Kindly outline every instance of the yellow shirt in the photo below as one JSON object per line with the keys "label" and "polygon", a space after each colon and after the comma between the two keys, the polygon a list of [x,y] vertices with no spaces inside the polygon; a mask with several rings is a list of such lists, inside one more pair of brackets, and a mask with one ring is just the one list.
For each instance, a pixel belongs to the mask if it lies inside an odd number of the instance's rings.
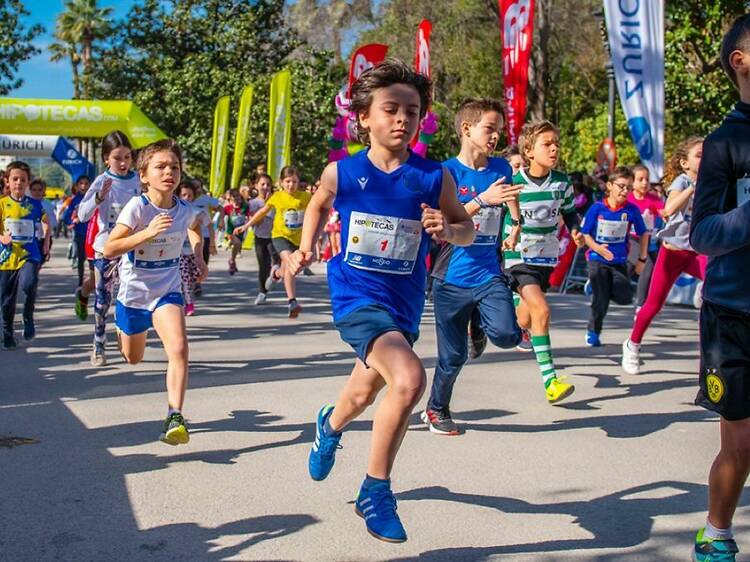
{"label": "yellow shirt", "polygon": [[304,212],[309,203],[312,196],[309,192],[303,191],[296,191],[290,194],[284,191],[278,191],[267,200],[266,205],[274,209],[275,213],[272,231],[272,238],[285,238],[297,246],[300,246]]}
{"label": "yellow shirt", "polygon": [[9,233],[12,238],[9,254],[7,246],[0,248],[0,270],[18,270],[27,261],[41,263],[42,258],[36,235],[45,216],[41,203],[27,196],[18,201],[9,196],[0,198],[0,234]]}

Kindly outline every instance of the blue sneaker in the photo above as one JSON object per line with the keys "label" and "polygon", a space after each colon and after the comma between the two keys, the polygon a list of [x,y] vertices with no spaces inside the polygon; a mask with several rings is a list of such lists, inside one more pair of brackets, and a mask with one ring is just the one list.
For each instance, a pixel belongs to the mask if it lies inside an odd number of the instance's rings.
{"label": "blue sneaker", "polygon": [[602,345],[599,336],[596,332],[591,331],[587,331],[585,339],[586,345],[593,347],[599,347]]}
{"label": "blue sneaker", "polygon": [[393,543],[399,543],[407,541],[407,535],[396,512],[397,508],[397,502],[388,484],[378,484],[367,489],[361,488],[355,504],[355,512],[365,520],[367,530],[371,535],[380,540]]}
{"label": "blue sneaker", "polygon": [[317,418],[315,439],[309,455],[309,473],[312,479],[316,481],[322,481],[328,476],[335,462],[335,456],[336,450],[342,448],[339,442],[341,438],[341,433],[329,436],[325,436],[324,427],[325,422],[335,406],[327,405],[320,409]]}
{"label": "blue sneaker", "polygon": [[705,527],[698,531],[696,536],[693,557],[694,562],[735,562],[735,556],[739,551],[735,541],[731,539],[725,540],[714,540],[704,536]]}
{"label": "blue sneaker", "polygon": [[585,281],[584,290],[584,294],[590,297],[593,293],[593,289],[590,280]]}

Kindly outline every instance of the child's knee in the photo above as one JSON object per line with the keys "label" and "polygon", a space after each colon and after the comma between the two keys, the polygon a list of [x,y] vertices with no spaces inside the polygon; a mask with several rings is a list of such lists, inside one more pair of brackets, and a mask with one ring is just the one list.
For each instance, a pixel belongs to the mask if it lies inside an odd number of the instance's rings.
{"label": "child's knee", "polygon": [[412,407],[419,401],[423,394],[426,386],[426,375],[423,367],[419,364],[418,366],[415,365],[408,369],[405,369],[397,379],[393,383],[392,391],[405,406]]}

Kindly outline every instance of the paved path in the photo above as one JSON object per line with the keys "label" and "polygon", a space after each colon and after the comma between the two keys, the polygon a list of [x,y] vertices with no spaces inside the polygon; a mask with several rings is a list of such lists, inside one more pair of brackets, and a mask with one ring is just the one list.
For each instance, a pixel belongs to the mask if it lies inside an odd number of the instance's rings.
{"label": "paved path", "polygon": [[[717,448],[717,418],[694,405],[697,358],[697,312],[671,307],[657,319],[645,342],[646,370],[639,376],[624,375],[618,367],[618,350],[632,319],[630,309],[615,308],[608,317],[603,349],[591,350],[582,346],[588,303],[581,297],[553,296],[553,340],[558,366],[578,388],[571,400],[555,408],[545,403],[536,366],[529,355],[492,348],[465,368],[456,387],[454,409],[467,434],[454,439],[430,435],[415,417],[397,463],[394,485],[410,540],[402,545],[389,545],[370,538],[351,505],[365,470],[371,416],[354,423],[343,439],[335,469],[327,481],[314,484],[306,474],[307,453],[313,436],[313,417],[320,404],[334,400],[351,367],[353,355],[331,327],[322,266],[299,282],[304,312],[296,321],[287,320],[281,290],[263,307],[252,306],[256,286],[252,254],[243,255],[238,276],[228,277],[223,254],[190,321],[191,377],[186,406],[193,436],[190,445],[173,449],[156,441],[165,410],[164,355],[151,341],[143,364],[131,368],[110,352],[110,366],[98,370],[88,364],[92,326],[78,322],[71,309],[74,274],[62,257],[61,240],[52,266],[43,271],[36,342],[15,352],[0,351],[0,435],[34,438],[38,443],[0,448],[0,561],[171,560],[269,560],[328,561],[411,560],[627,561],[687,560],[693,533],[704,519],[707,468]],[[417,348],[431,376],[436,354],[432,313],[427,307]],[[743,507],[735,521],[741,545],[750,553],[750,511]]]}

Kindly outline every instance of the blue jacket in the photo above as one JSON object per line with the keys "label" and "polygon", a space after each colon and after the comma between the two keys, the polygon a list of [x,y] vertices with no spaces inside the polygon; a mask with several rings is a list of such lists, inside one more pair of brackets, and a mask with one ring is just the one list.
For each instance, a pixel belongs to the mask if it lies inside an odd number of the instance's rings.
{"label": "blue jacket", "polygon": [[690,236],[691,245],[699,253],[709,256],[709,260],[702,297],[708,302],[750,314],[750,291],[746,290],[750,275],[750,207],[747,203],[750,199],[750,104],[739,102],[726,118],[719,128],[708,136],[704,142],[702,158],[697,182]]}

